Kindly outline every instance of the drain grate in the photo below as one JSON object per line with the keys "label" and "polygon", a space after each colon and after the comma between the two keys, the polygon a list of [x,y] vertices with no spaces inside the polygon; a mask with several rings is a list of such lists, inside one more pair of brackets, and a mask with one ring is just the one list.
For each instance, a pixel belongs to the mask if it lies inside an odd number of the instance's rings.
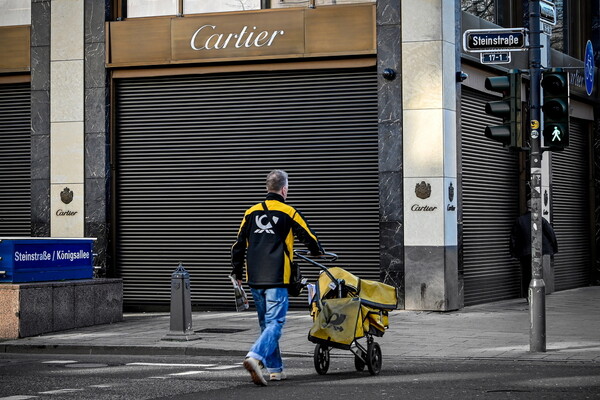
{"label": "drain grate", "polygon": [[226,334],[243,332],[248,330],[250,329],[229,328],[206,328],[199,330],[195,330],[196,333],[209,333]]}

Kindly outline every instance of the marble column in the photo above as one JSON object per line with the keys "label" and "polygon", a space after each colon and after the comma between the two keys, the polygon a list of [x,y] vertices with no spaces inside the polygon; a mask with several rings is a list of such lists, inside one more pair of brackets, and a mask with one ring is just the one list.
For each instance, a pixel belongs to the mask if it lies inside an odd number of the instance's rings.
{"label": "marble column", "polygon": [[[394,286],[398,289],[398,307],[404,309],[404,241],[402,179],[403,173],[402,150],[402,108],[401,25],[400,16],[401,4],[400,0],[378,0],[377,5],[376,21],[377,29],[377,50],[378,90],[379,105],[378,110],[379,166],[380,237],[380,257],[381,281]],[[395,72],[395,76],[383,73],[386,72]]]}
{"label": "marble column", "polygon": [[85,194],[85,219],[84,232],[86,237],[96,237],[94,250],[97,255],[95,259],[95,265],[101,267],[102,275],[106,272],[108,245],[109,195],[110,191],[109,180],[110,175],[109,162],[109,138],[108,87],[107,72],[105,66],[105,22],[110,10],[109,5],[111,0],[84,0],[84,115],[84,142],[85,162],[84,166]]}
{"label": "marble column", "polygon": [[31,9],[31,130],[32,135],[31,156],[32,169],[31,174],[31,235],[37,237],[50,237],[50,17],[50,0],[32,0]]}
{"label": "marble column", "polygon": [[457,54],[459,43],[459,2],[454,0],[403,0],[401,9],[402,43],[403,168],[405,270],[405,309],[444,311],[461,308],[463,302],[458,272],[458,167],[457,91],[456,72],[460,70]]}

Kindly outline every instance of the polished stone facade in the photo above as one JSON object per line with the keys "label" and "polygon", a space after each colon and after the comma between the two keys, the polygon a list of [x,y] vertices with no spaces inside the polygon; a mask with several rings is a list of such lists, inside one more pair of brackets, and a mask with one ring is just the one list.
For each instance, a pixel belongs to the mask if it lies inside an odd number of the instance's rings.
{"label": "polished stone facade", "polygon": [[13,339],[34,336],[51,332],[122,321],[123,317],[123,297],[122,280],[118,279],[80,280],[7,284],[0,286],[0,299],[5,307],[0,307],[0,339]]}
{"label": "polished stone facade", "polygon": [[32,168],[31,201],[31,232],[32,236],[50,237],[50,231],[50,16],[50,1],[32,0],[31,11],[31,113],[32,138],[31,157]]}
{"label": "polished stone facade", "polygon": [[461,289],[458,271],[458,240],[457,193],[460,187],[457,177],[459,147],[457,117],[457,94],[459,90],[455,75],[460,65],[456,56],[456,50],[459,37],[456,27],[460,23],[458,2],[434,0],[404,0],[402,4],[402,98],[403,152],[402,156],[403,176],[404,244],[405,260],[404,265],[405,309],[444,311],[458,309],[462,306]]}
{"label": "polished stone facade", "polygon": [[[110,0],[85,0],[78,5],[83,8],[81,20],[75,21],[64,13],[72,12],[74,4],[62,1],[32,0],[31,17],[31,92],[32,122],[32,202],[31,235],[39,237],[48,237],[52,235],[52,200],[61,186],[70,186],[80,198],[82,208],[81,219],[66,228],[54,227],[56,236],[81,236],[97,238],[94,251],[97,255],[95,264],[105,269],[106,263],[109,212],[109,141],[108,84],[105,66],[105,22],[110,10]],[[54,28],[54,41],[51,34],[53,4],[57,18],[66,17],[71,23],[61,25],[57,19]],[[73,29],[81,31],[82,40],[64,40]],[[77,82],[79,89],[64,85],[68,82]],[[51,151],[52,145],[57,149],[68,149],[69,154],[59,151]],[[81,172],[73,169],[73,164],[81,164]],[[51,78],[51,61],[54,66],[54,79]],[[51,191],[51,182],[55,183],[56,189]],[[55,135],[51,137],[51,123]],[[83,68],[76,63],[80,58]],[[70,25],[65,30],[62,25]]]}
{"label": "polished stone facade", "polygon": [[95,259],[95,265],[101,267],[100,274],[105,276],[107,263],[109,208],[110,179],[109,158],[109,93],[107,75],[105,67],[105,22],[110,12],[110,1],[84,0],[84,139],[84,157],[85,207],[84,236],[97,238],[94,250],[97,255]]}
{"label": "polished stone facade", "polygon": [[[377,5],[377,61],[379,108],[378,112],[379,152],[380,256],[381,280],[398,288],[399,308],[404,308],[404,238],[402,189],[403,185],[402,140],[402,90],[401,67],[401,0],[378,0]],[[396,72],[396,76],[393,80],[384,78],[383,73],[387,68]]]}

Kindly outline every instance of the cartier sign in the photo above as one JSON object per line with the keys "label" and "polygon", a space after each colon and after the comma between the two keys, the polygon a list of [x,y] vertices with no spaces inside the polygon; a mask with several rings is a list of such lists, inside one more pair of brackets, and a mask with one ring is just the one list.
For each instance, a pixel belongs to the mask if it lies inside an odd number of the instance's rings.
{"label": "cartier sign", "polygon": [[245,24],[238,33],[229,32],[222,33],[216,25],[206,24],[196,30],[192,36],[190,43],[191,48],[198,51],[203,50],[220,50],[234,47],[235,48],[268,47],[272,46],[277,36],[285,35],[285,31],[276,29],[272,31],[264,30],[257,31],[256,25],[250,28]]}
{"label": "cartier sign", "polygon": [[277,19],[267,13],[253,13],[249,15],[242,14],[200,16],[196,18],[182,18],[172,21],[172,51],[175,59],[208,59],[252,57],[268,55],[272,56],[304,51],[304,30],[303,13],[286,11],[277,13]]}
{"label": "cartier sign", "polygon": [[348,55],[376,55],[375,30],[375,3],[330,6],[332,7],[275,9],[225,13],[201,14],[192,16],[167,18],[129,19],[122,21],[112,21],[108,23],[109,48],[108,53],[108,67],[175,64],[266,59],[284,59],[310,57],[324,57]]}

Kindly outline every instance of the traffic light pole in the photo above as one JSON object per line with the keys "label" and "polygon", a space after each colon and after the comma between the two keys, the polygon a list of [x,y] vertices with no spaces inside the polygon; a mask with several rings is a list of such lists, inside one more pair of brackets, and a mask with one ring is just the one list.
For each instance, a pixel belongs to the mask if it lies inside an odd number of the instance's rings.
{"label": "traffic light pole", "polygon": [[529,0],[529,52],[530,74],[530,141],[531,145],[530,156],[531,223],[531,266],[532,278],[530,282],[528,295],[530,310],[530,352],[546,352],[546,318],[545,295],[545,284],[543,278],[542,237],[542,203],[541,192],[542,168],[541,128],[540,124],[541,118],[541,60],[540,31],[540,0]]}

